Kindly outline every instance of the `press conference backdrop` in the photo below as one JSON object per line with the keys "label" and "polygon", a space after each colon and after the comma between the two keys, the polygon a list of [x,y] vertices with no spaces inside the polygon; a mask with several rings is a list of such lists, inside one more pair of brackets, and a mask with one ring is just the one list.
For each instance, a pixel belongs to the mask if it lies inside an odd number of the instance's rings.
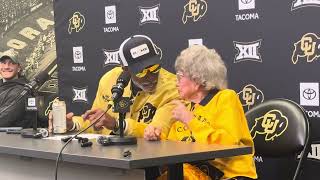
{"label": "press conference backdrop", "polygon": [[[24,75],[30,80],[43,71],[47,72],[52,70],[56,64],[56,48],[54,28],[53,0],[0,0],[0,56],[5,55],[15,56],[21,63]],[[54,72],[51,76],[39,89],[39,95],[44,96],[45,102],[45,112],[38,113],[44,118],[49,113],[51,102],[56,96],[58,88],[57,72]]]}
{"label": "press conference backdrop", "polygon": [[[312,122],[313,140],[312,149],[309,154],[306,168],[303,174],[305,180],[318,179],[317,171],[320,167],[319,140],[320,133],[317,129],[320,120],[319,107],[319,79],[320,33],[319,24],[317,20],[320,14],[320,0],[304,0],[232,0],[228,1],[208,0],[181,0],[177,1],[165,0],[110,0],[106,1],[72,0],[56,0],[54,4],[55,16],[55,25],[59,74],[60,96],[66,100],[69,111],[72,111],[79,115],[91,106],[94,100],[99,80],[102,75],[112,68],[119,65],[119,47],[122,41],[133,34],[145,34],[152,38],[161,56],[163,67],[173,72],[175,59],[181,50],[192,44],[203,44],[211,48],[215,48],[222,56],[228,67],[229,87],[237,91],[244,107],[245,111],[266,100],[279,97],[291,99],[305,107]],[[289,179],[288,173],[292,173],[293,166],[299,157],[293,159],[274,160],[263,157],[255,157],[258,168],[271,169],[266,173],[260,174],[260,179],[270,180],[277,175],[282,175],[281,179]],[[277,134],[275,126],[274,132],[264,132]],[[291,170],[285,170],[288,166]]]}

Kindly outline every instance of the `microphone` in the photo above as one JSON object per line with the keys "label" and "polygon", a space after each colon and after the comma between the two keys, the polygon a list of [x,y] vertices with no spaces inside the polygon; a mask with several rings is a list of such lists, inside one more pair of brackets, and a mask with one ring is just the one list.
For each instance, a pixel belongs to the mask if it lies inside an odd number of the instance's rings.
{"label": "microphone", "polygon": [[36,77],[31,80],[30,83],[25,84],[24,89],[21,93],[20,95],[22,96],[26,95],[29,91],[31,91],[37,86],[43,84],[48,78],[49,80],[49,74],[47,72],[43,71],[44,72],[39,73]]}
{"label": "microphone", "polygon": [[90,141],[86,142],[81,143],[81,147],[90,147],[94,144]]}
{"label": "microphone", "polygon": [[123,71],[120,75],[117,80],[117,83],[114,85],[113,86],[111,90],[112,96],[112,100],[114,101],[118,100],[121,96],[122,97],[124,89],[128,84],[130,80],[130,76],[128,72]]}
{"label": "microphone", "polygon": [[0,114],[4,112],[11,107],[20,100],[37,86],[42,84],[49,78],[49,74],[47,72],[43,71],[44,72],[39,73],[36,77],[31,80],[31,82],[24,85],[24,90],[19,94],[21,95],[17,96],[15,100],[14,100],[7,106],[0,111]]}
{"label": "microphone", "polygon": [[122,97],[124,89],[128,84],[131,77],[129,73],[127,71],[123,71],[119,77],[118,77],[116,85],[113,86],[111,90],[112,96],[112,100],[114,104],[113,108],[113,112],[115,112],[119,113],[119,120],[118,118],[119,126],[119,136],[110,137],[110,139],[98,139],[99,144],[101,144],[105,146],[110,145],[117,144],[126,145],[137,144],[137,140],[136,137],[129,136],[125,137],[124,136],[124,125],[126,113],[130,111],[130,106],[131,102],[129,97]]}

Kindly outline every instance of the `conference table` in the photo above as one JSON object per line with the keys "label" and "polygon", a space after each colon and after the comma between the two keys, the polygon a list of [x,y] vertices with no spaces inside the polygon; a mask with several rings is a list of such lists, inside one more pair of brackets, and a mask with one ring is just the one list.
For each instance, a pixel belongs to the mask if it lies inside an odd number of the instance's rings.
{"label": "conference table", "polygon": [[[58,179],[77,180],[87,179],[94,180],[105,180],[109,179],[116,180],[128,179],[132,180],[139,179],[153,179],[152,174],[154,167],[161,166],[168,166],[168,179],[173,180],[179,180],[183,179],[183,168],[182,164],[186,162],[193,162],[203,160],[249,154],[252,152],[252,148],[247,146],[236,146],[208,145],[195,143],[191,143],[167,141],[148,141],[138,138],[137,145],[102,146],[94,141],[92,147],[80,147],[79,141],[72,141],[63,152],[62,159],[59,164]],[[57,140],[23,138],[19,135],[0,133],[0,178],[13,180],[18,179],[31,180],[37,180],[54,179],[55,167],[55,161],[60,150],[64,144],[64,142]],[[128,150],[132,154],[128,156],[124,155]]]}

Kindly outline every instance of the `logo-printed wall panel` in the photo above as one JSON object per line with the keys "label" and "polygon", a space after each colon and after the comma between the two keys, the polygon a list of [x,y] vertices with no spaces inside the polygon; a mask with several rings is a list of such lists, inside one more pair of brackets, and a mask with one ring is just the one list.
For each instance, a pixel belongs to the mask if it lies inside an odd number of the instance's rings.
{"label": "logo-printed wall panel", "polygon": [[[317,18],[320,14],[320,2],[316,0],[279,0],[234,0],[230,1],[206,0],[181,0],[177,1],[163,0],[114,0],[104,1],[70,0],[66,1],[55,0],[55,12],[56,36],[59,72],[59,79],[60,95],[66,100],[69,111],[74,111],[78,116],[92,105],[100,77],[113,67],[119,65],[119,47],[122,41],[133,34],[144,34],[150,36],[161,53],[163,67],[173,72],[173,65],[179,52],[192,44],[203,44],[211,48],[215,48],[222,56],[228,67],[229,87],[237,91],[245,111],[266,100],[279,97],[291,99],[304,106],[312,122],[312,149],[309,154],[304,173],[304,178],[310,180],[318,180],[316,170],[320,168],[319,143],[320,134],[317,130],[320,124],[319,102],[320,62],[318,58],[320,54],[320,32]],[[277,175],[282,175],[279,179],[289,179],[287,167],[292,165],[299,159],[299,155],[293,160],[277,160],[261,157],[255,157],[256,163],[259,168],[269,168],[269,172],[260,174],[260,179],[270,180]],[[275,167],[273,171],[270,167]]]}

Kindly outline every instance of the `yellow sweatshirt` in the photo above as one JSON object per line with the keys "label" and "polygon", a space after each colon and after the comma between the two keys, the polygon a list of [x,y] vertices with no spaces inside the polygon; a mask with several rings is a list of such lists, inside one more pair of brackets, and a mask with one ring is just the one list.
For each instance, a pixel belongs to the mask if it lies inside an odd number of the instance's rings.
{"label": "yellow sweatshirt", "polygon": [[[170,102],[175,99],[179,98],[178,92],[176,88],[176,76],[162,68],[159,73],[158,81],[156,89],[154,93],[148,93],[141,91],[134,97],[133,102],[130,108],[130,112],[126,113],[126,128],[124,132],[126,135],[130,135],[138,137],[143,137],[145,127],[149,124],[161,128],[164,136],[166,137],[173,122],[173,120],[170,112],[171,112],[174,107]],[[91,109],[101,108],[102,109],[106,107],[112,95],[111,93],[111,89],[114,84],[116,84],[117,79],[122,72],[122,68],[116,67],[110,71],[105,74],[100,80],[99,85],[93,105]],[[79,124],[82,130],[83,129],[89,126],[90,122],[89,120],[84,121],[81,117],[77,116],[73,118],[74,122]],[[123,97],[131,97],[131,81],[128,85],[124,90]],[[109,134],[111,131],[105,128],[99,132],[93,130],[93,128],[89,128],[86,132],[93,133]],[[118,114],[111,111],[110,109],[107,113],[114,117],[118,120]]]}
{"label": "yellow sweatshirt", "polygon": [[[242,106],[236,93],[233,90],[228,89],[224,90],[218,91],[213,90],[198,104],[189,105],[188,107],[193,113],[195,117],[189,122],[187,126],[179,121],[175,122],[170,130],[168,137],[169,140],[188,141],[209,144],[236,145],[244,145],[254,147],[252,138],[249,131],[246,118]],[[217,168],[225,174],[222,179],[226,179],[238,176],[242,176],[256,179],[257,177],[256,170],[253,158],[253,154],[248,155],[244,155],[227,158],[220,158],[210,161],[210,164]]]}

